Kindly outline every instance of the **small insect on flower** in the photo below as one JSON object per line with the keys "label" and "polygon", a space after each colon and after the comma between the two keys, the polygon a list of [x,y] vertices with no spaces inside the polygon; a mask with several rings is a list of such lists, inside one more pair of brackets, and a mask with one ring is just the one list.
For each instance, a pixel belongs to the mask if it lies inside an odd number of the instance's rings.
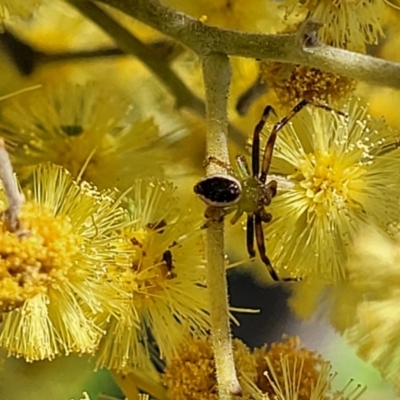
{"label": "small insect on flower", "polygon": [[[210,207],[220,207],[225,208],[223,215],[236,211],[230,222],[234,225],[243,214],[247,213],[247,226],[246,241],[248,253],[252,259],[256,256],[254,245],[254,236],[256,241],[259,254],[262,261],[267,267],[271,278],[275,281],[281,280],[272,265],[270,260],[266,254],[265,239],[262,224],[272,221],[272,215],[264,209],[271,204],[272,198],[276,196],[278,184],[276,180],[266,181],[270,166],[277,134],[296,114],[308,104],[328,110],[333,110],[328,106],[312,103],[307,100],[302,100],[292,109],[290,113],[273,126],[262,156],[261,167],[260,169],[260,135],[270,113],[276,114],[272,106],[266,106],[260,120],[254,130],[252,148],[252,173],[244,156],[238,155],[236,159],[240,181],[231,175],[215,174],[204,178],[194,186],[194,192]],[[213,162],[228,170],[233,170],[215,157],[209,157],[208,161]],[[282,278],[286,281],[299,280],[298,278]],[[207,210],[206,217],[213,214]]]}

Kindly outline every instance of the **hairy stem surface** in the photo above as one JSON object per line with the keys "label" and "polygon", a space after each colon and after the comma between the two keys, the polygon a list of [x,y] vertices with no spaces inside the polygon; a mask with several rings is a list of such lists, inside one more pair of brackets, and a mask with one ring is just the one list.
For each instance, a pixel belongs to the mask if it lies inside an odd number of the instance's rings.
{"label": "hairy stem surface", "polygon": [[204,55],[216,52],[228,55],[282,62],[309,66],[367,83],[400,89],[400,64],[353,52],[321,44],[313,47],[303,47],[296,34],[283,34],[279,35],[242,32],[209,26],[189,16],[163,5],[157,0],[99,0],[118,9],[180,42],[199,54]]}
{"label": "hairy stem surface", "polygon": [[[212,337],[216,366],[219,395],[220,399],[224,400],[241,393],[241,388],[237,378],[233,357],[232,344],[229,321],[229,315],[224,246],[224,223],[221,214],[223,210],[215,209],[215,221],[211,223],[207,230],[207,257],[208,267],[207,280],[210,302]],[[207,157],[216,158],[224,164],[229,165],[229,157],[227,145],[227,103],[231,73],[229,60],[226,55],[218,54],[211,54],[204,57],[202,62],[204,81],[206,90],[207,110]],[[221,165],[211,162],[207,167],[207,176],[218,172],[226,173]]]}

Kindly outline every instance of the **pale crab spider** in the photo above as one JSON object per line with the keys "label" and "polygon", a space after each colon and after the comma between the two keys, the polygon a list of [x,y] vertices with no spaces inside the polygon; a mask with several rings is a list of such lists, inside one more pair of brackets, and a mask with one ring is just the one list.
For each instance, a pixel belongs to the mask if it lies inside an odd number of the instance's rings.
{"label": "pale crab spider", "polygon": [[[271,112],[276,115],[272,106],[266,106],[260,120],[254,128],[251,159],[252,167],[252,173],[244,156],[238,155],[236,159],[239,175],[238,179],[230,175],[218,174],[207,176],[194,186],[194,191],[208,206],[225,208],[224,215],[236,211],[231,220],[231,224],[235,224],[243,214],[247,213],[247,223],[246,240],[248,253],[251,258],[255,258],[254,236],[256,241],[258,252],[263,263],[267,266],[269,274],[274,281],[280,280],[266,253],[265,240],[262,222],[267,223],[271,221],[272,215],[266,211],[265,207],[270,205],[272,199],[277,193],[277,180],[266,181],[271,163],[277,134],[296,114],[308,104],[334,112],[329,106],[312,103],[306,100],[302,100],[291,110],[289,114],[276,123],[271,132],[264,150],[260,169],[260,134]],[[207,161],[216,163],[228,170],[232,169],[211,156]],[[283,278],[284,281],[299,280],[290,278]]]}

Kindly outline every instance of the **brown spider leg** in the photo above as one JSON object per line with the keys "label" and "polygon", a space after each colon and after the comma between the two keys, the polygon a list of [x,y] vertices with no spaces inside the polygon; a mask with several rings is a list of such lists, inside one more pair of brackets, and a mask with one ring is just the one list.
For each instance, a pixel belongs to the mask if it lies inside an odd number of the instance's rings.
{"label": "brown spider leg", "polygon": [[277,181],[273,180],[270,180],[265,186],[265,188],[269,190],[271,194],[271,198],[275,197],[277,193],[277,188],[278,186]]}
{"label": "brown spider leg", "polygon": [[258,211],[258,212],[262,221],[262,222],[267,223],[271,222],[272,218],[272,214],[269,213],[263,208]]}
{"label": "brown spider leg", "polygon": [[283,118],[277,123],[274,126],[268,139],[264,152],[263,156],[261,174],[259,179],[263,183],[265,183],[272,159],[272,156],[276,139],[277,134],[297,113],[309,103],[307,100],[303,100],[293,108],[288,115]]}
{"label": "brown spider leg", "polygon": [[309,104],[317,108],[319,108],[323,109],[327,111],[333,112],[344,117],[348,117],[350,116],[346,113],[335,109],[327,105],[320,103],[316,103],[312,101],[308,101],[308,105]]}
{"label": "brown spider leg", "polygon": [[247,219],[246,240],[248,254],[249,254],[250,258],[255,258],[256,254],[254,247],[254,215],[252,214],[248,214]]}
{"label": "brown spider leg", "polygon": [[277,134],[294,116],[308,104],[315,106],[313,107],[321,108],[328,111],[332,111],[338,114],[347,117],[349,116],[346,113],[336,110],[327,105],[315,103],[307,100],[303,99],[292,109],[288,115],[283,118],[277,123],[274,126],[272,130],[266,145],[265,148],[262,163],[260,179],[261,182],[265,183],[272,159],[273,152]]}
{"label": "brown spider leg", "polygon": [[210,227],[213,223],[219,223],[223,221],[225,217],[226,216],[233,212],[237,208],[233,207],[228,207],[224,209],[222,209],[219,207],[208,206],[206,209],[204,216],[206,220],[205,221],[203,225],[202,224],[201,229],[206,229]]}
{"label": "brown spider leg", "polygon": [[264,242],[264,232],[262,226],[262,216],[255,213],[255,223],[256,235],[257,245],[260,257],[264,264],[267,266],[269,274],[274,281],[283,281],[287,282],[294,281],[301,281],[301,278],[286,278],[280,279],[273,267],[270,260],[266,254],[266,250]]}
{"label": "brown spider leg", "polygon": [[280,280],[277,274],[273,268],[271,263],[269,259],[266,254],[266,249],[264,240],[264,232],[263,232],[261,216],[257,214],[255,214],[255,229],[257,245],[260,257],[264,264],[267,266],[269,274],[274,281],[278,281]]}
{"label": "brown spider leg", "polygon": [[253,136],[252,151],[252,169],[253,177],[258,177],[260,166],[260,134],[266,123],[268,117],[271,112],[276,116],[276,113],[272,106],[268,105],[265,108],[261,117],[254,130]]}

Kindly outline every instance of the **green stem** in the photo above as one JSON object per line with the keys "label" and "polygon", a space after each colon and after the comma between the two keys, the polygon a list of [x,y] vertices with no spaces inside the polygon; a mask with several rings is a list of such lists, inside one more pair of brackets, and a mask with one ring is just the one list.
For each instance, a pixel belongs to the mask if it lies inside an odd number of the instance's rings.
{"label": "green stem", "polygon": [[[225,265],[224,240],[224,222],[219,220],[218,215],[223,211],[215,208],[216,220],[207,228],[207,283],[210,301],[212,339],[215,359],[219,394],[221,400],[231,399],[233,395],[241,394],[241,388],[237,378],[234,362],[230,329],[228,299]],[[229,166],[229,157],[227,143],[227,102],[231,73],[229,60],[227,56],[219,54],[212,54],[203,58],[202,62],[207,104],[207,156],[212,156]],[[226,173],[220,165],[210,162],[207,168],[207,175],[220,172]]]}
{"label": "green stem", "polygon": [[99,0],[102,2],[112,6],[180,42],[199,54],[204,55],[214,52],[228,55],[282,62],[309,66],[350,78],[367,82],[373,84],[400,89],[400,64],[345,50],[324,45],[320,45],[312,47],[303,47],[296,34],[292,35],[282,35],[263,34],[242,32],[209,26],[183,13],[174,10],[161,4],[158,0]]}

